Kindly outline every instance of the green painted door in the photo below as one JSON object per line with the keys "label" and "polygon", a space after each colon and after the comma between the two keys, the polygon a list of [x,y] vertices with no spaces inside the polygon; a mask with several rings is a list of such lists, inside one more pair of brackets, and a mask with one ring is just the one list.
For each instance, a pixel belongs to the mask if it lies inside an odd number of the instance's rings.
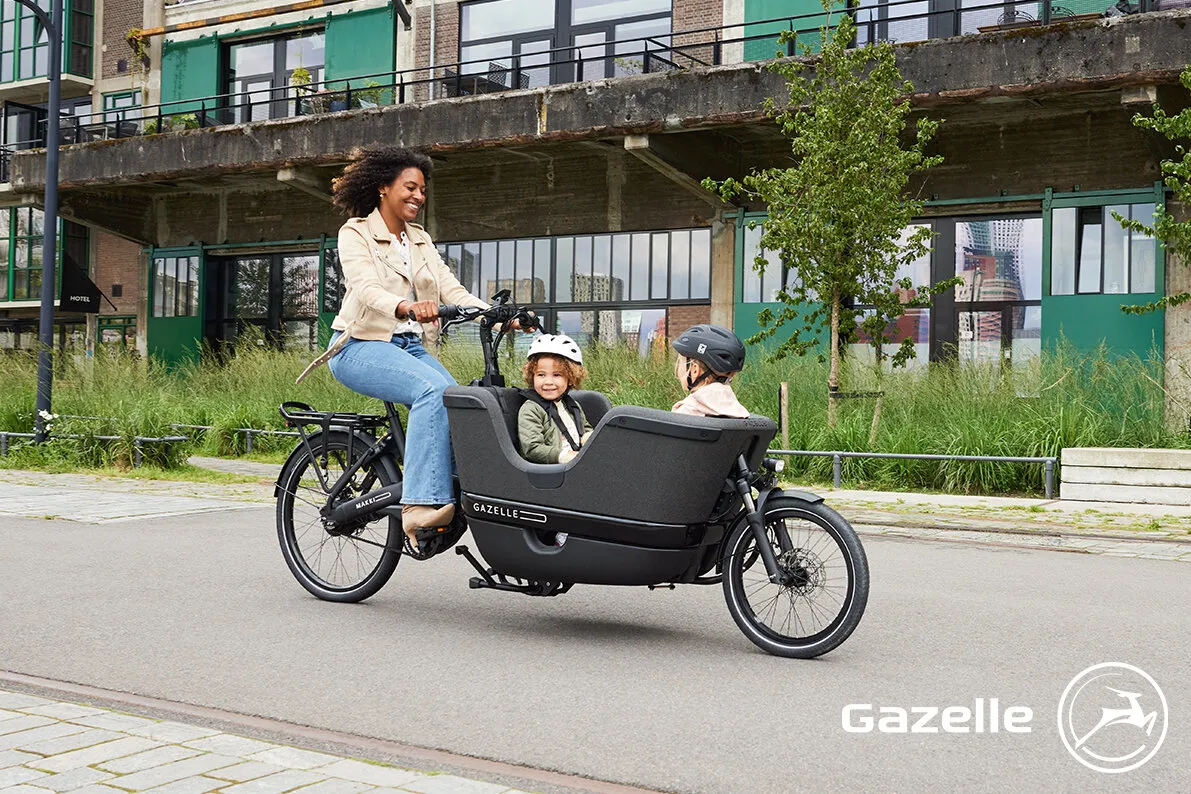
{"label": "green painted door", "polygon": [[151,261],[149,308],[146,332],[147,343],[150,356],[171,365],[197,361],[201,351],[203,294],[200,262],[202,253],[195,249],[152,252]]}

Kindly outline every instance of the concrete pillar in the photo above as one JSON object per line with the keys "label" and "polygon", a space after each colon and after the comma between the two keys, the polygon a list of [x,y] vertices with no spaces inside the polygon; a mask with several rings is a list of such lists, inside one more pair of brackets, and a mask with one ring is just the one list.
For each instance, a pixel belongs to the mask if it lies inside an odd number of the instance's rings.
{"label": "concrete pillar", "polygon": [[[723,0],[723,25],[736,27],[726,27],[722,34],[724,39],[743,38],[745,30],[742,25],[745,18],[745,0]],[[723,46],[722,52],[722,62],[726,64],[742,62],[744,58],[744,47],[743,42],[738,41]]]}
{"label": "concrete pillar", "polygon": [[[1177,430],[1187,430],[1191,417],[1191,303],[1165,309],[1164,366],[1166,397],[1166,421],[1171,428]],[[1179,257],[1168,252],[1166,256],[1166,276],[1165,295],[1191,291],[1191,262],[1180,261]],[[1178,221],[1186,222],[1191,218],[1191,207],[1171,200],[1166,206]]]}
{"label": "concrete pillar", "polygon": [[[144,75],[142,87],[142,105],[158,104],[161,100],[161,84],[162,52],[166,36],[160,36],[152,39],[148,51],[150,63],[147,67],[130,61],[129,70],[146,70],[139,73]],[[164,25],[165,19],[164,3],[145,2],[143,13],[143,29],[150,29]]]}
{"label": "concrete pillar", "polygon": [[736,227],[734,217],[722,221],[718,220],[712,222],[711,259],[711,323],[733,329],[734,317],[734,296],[736,253]]}
{"label": "concrete pillar", "polygon": [[147,326],[150,313],[149,298],[149,287],[151,275],[151,261],[147,251],[140,251],[138,255],[138,271],[139,281],[137,287],[138,293],[136,315],[136,350],[141,357],[147,359],[148,355],[147,340]]}

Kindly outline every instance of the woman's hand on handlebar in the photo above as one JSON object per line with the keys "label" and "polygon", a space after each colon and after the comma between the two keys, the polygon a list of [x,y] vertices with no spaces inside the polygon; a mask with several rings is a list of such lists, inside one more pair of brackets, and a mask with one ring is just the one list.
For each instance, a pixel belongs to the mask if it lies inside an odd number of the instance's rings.
{"label": "woman's hand on handlebar", "polygon": [[519,317],[512,320],[509,324],[509,328],[513,330],[520,330],[526,333],[530,333],[541,328],[539,318],[532,312],[525,312],[523,317]]}
{"label": "woman's hand on handlebar", "polygon": [[411,302],[403,299],[398,305],[396,312],[398,319],[413,319],[421,323],[437,323],[439,316],[439,305],[433,301],[423,301]]}

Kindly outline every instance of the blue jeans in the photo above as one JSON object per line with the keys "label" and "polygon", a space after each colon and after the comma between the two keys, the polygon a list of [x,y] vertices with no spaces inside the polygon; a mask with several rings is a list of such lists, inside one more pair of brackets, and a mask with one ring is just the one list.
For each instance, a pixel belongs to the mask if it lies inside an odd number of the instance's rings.
{"label": "blue jeans", "polygon": [[[443,402],[443,390],[456,382],[439,361],[424,348],[419,338],[413,334],[393,335],[390,342],[351,339],[328,363],[334,378],[351,390],[379,399],[405,405],[411,409],[407,421],[402,504],[438,505],[454,502],[452,483],[454,467],[447,415]],[[332,344],[342,334],[335,332],[331,339]]]}

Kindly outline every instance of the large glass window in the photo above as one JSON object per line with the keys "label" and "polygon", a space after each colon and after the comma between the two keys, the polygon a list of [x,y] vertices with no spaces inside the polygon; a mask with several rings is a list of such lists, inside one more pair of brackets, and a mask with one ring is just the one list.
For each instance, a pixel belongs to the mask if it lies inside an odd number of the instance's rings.
{"label": "large glass window", "polygon": [[957,219],[955,223],[955,273],[962,280],[955,290],[957,314],[957,343],[961,359],[974,361],[997,360],[1007,356],[1016,359],[1036,357],[1041,351],[1042,216],[971,219]]}
{"label": "large glass window", "polygon": [[1155,272],[1157,251],[1154,238],[1123,228],[1114,216],[1114,212],[1124,218],[1152,224],[1155,207],[1154,203],[1141,203],[1085,207],[1065,207],[1052,209],[1051,238],[1051,295],[1150,293],[1156,291]]}
{"label": "large glass window", "polygon": [[[468,291],[487,300],[498,290],[510,289],[518,303],[532,307],[542,316],[546,327],[569,333],[579,340],[636,345],[644,352],[666,336],[667,305],[705,306],[710,296],[711,236],[708,228],[669,231],[607,234],[441,244],[438,249],[444,261]],[[324,296],[329,292],[329,275],[324,285]]]}
{"label": "large glass window", "polygon": [[466,288],[485,299],[501,289],[509,289],[521,304],[599,303],[660,300],[707,300],[710,296],[710,230],[703,229],[660,232],[590,235],[440,245],[439,250],[445,262]]}
{"label": "large glass window", "polygon": [[[33,12],[11,0],[0,0],[0,83],[47,76],[48,72],[49,39],[45,32],[40,30]],[[65,72],[91,78],[93,71],[94,0],[69,0],[65,5],[66,33],[63,64]]]}
{"label": "large glass window", "polygon": [[[40,299],[43,269],[44,215],[40,209],[21,207],[0,209],[0,301],[27,301]],[[88,232],[86,227],[69,221],[61,220],[59,230],[60,250],[86,273],[88,266]]]}
{"label": "large glass window", "polygon": [[41,210],[30,208],[15,208],[8,211],[11,219],[10,234],[12,281],[11,300],[18,301],[39,299],[42,279],[44,216]]}
{"label": "large glass window", "polygon": [[322,81],[325,59],[325,39],[322,31],[300,33],[288,36],[230,44],[227,49],[227,92],[233,95],[232,103],[236,122],[246,122],[293,115],[295,101],[301,91],[310,91],[304,86]]}
{"label": "large glass window", "polygon": [[[634,73],[656,68],[668,68],[669,55],[646,55],[650,52],[667,50],[671,40],[671,0],[479,0],[461,5],[460,36],[460,74],[448,69],[444,84],[448,93],[470,94],[544,85],[554,81],[601,78]],[[558,48],[555,64],[551,63],[549,49]],[[572,55],[564,48],[574,46]]]}
{"label": "large glass window", "polygon": [[[743,227],[743,259],[742,302],[747,303],[777,302],[779,292],[794,285],[797,277],[795,270],[778,261],[768,252],[760,248],[760,239],[763,234],[763,225],[758,223],[755,228]],[[756,259],[760,254],[766,262],[763,272],[759,272],[756,267]]]}
{"label": "large glass window", "polygon": [[85,77],[92,77],[94,22],[94,0],[71,0],[67,19],[65,68],[67,72]]}

